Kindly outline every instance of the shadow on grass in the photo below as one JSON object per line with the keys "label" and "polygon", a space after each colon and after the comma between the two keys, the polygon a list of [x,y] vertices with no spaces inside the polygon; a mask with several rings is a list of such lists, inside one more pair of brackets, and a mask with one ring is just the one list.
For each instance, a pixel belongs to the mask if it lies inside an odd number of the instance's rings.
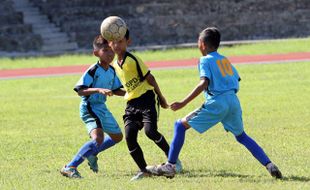
{"label": "shadow on grass", "polygon": [[305,182],[309,182],[310,180],[310,178],[309,177],[299,176],[284,176],[282,180],[285,181],[292,181]]}
{"label": "shadow on grass", "polygon": [[[239,178],[243,180],[257,181],[264,180],[259,177],[260,176],[252,175],[247,175],[234,172],[230,172],[223,170],[216,171],[216,170],[209,171],[205,170],[193,170],[187,171],[189,170],[184,170],[183,172],[178,175],[180,175],[191,178],[192,176],[193,178],[200,177],[217,177],[232,178]],[[283,179],[278,179],[281,181],[288,181],[305,182],[309,182],[310,180],[310,178],[309,177],[301,176],[296,176],[292,175],[294,176],[284,176]]]}
{"label": "shadow on grass", "polygon": [[195,177],[193,178],[200,177],[226,177],[243,178],[248,178],[255,177],[252,175],[247,175],[236,173],[228,172],[224,170],[215,171],[197,170],[191,170],[189,171],[185,170],[179,175],[183,175],[185,177]]}
{"label": "shadow on grass", "polygon": [[[201,169],[197,170],[184,170],[179,174],[175,175],[177,176],[189,178],[195,178],[212,177],[233,178],[237,178],[241,181],[254,182],[261,182],[265,181],[274,180],[273,179],[268,173],[267,171],[266,176],[267,177],[263,177],[258,175],[251,175],[243,174],[235,172],[231,172],[224,170],[206,170]],[[138,173],[133,171],[131,172],[126,171],[128,170],[119,170],[115,173],[111,174],[106,174],[107,176],[117,178],[127,178],[129,179]],[[288,181],[303,182],[310,182],[310,177],[292,175],[290,176],[284,176],[283,179],[278,180],[280,181],[285,181],[290,182]],[[155,177],[162,177],[160,176],[152,176]]]}

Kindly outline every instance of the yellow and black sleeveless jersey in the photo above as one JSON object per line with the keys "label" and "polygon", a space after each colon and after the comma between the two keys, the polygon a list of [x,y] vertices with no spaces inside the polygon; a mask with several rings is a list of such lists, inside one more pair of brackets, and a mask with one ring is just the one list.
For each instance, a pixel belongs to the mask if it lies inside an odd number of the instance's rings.
{"label": "yellow and black sleeveless jersey", "polygon": [[116,73],[120,80],[123,86],[126,91],[126,94],[124,98],[128,101],[132,99],[140,97],[142,95],[149,90],[153,90],[154,89],[145,79],[145,78],[150,72],[148,68],[143,62],[141,59],[134,55],[128,52],[126,52],[125,56],[120,66],[117,61],[117,60],[114,61],[112,65],[115,69]]}

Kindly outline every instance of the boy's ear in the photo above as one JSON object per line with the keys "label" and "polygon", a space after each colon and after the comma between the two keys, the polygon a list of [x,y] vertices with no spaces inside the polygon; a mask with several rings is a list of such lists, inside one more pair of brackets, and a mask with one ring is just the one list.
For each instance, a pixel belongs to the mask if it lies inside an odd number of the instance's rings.
{"label": "boy's ear", "polygon": [[93,55],[98,57],[98,51],[94,50],[93,51]]}
{"label": "boy's ear", "polygon": [[203,42],[201,42],[201,45],[204,51],[205,50],[207,49],[207,45]]}
{"label": "boy's ear", "polygon": [[129,46],[132,42],[131,38],[130,37],[127,41],[127,43]]}

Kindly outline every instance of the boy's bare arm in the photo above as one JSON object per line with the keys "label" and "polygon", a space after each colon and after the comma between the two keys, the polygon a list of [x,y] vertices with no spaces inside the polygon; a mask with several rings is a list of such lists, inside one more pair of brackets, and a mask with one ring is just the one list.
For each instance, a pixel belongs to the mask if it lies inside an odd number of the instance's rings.
{"label": "boy's bare arm", "polygon": [[175,111],[180,109],[187,105],[187,104],[199,95],[202,91],[208,87],[208,80],[205,78],[201,78],[201,79],[198,85],[193,89],[191,93],[190,93],[180,102],[175,102],[170,105],[171,109]]}
{"label": "boy's bare arm", "polygon": [[126,92],[125,90],[120,88],[121,89],[113,90],[113,94],[119,96],[125,96]]}
{"label": "boy's bare arm", "polygon": [[162,108],[168,108],[169,106],[165,98],[162,94],[158,85],[154,76],[150,73],[146,76],[145,80],[146,79],[148,83],[154,87],[154,89],[160,100],[160,104]]}
{"label": "boy's bare arm", "polygon": [[104,95],[111,96],[113,95],[112,91],[108,89],[98,88],[84,88],[86,89],[81,89],[77,92],[79,96],[88,96],[92,94],[99,93],[100,93]]}

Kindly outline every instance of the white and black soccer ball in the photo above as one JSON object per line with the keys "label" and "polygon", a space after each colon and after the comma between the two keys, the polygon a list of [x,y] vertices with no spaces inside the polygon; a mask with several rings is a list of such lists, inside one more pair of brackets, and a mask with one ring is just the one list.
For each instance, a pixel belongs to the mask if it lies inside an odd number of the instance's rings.
{"label": "white and black soccer ball", "polygon": [[124,38],[125,35],[127,30],[127,26],[124,20],[121,18],[117,16],[109,16],[102,21],[100,29],[101,34],[103,37],[104,38],[109,41],[118,41]]}

